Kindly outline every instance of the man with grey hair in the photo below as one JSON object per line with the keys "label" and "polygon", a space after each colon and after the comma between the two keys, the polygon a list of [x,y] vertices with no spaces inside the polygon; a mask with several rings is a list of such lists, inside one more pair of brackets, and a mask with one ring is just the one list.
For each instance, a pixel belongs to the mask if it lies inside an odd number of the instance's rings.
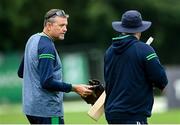
{"label": "man with grey hair", "polygon": [[63,82],[62,77],[62,66],[61,61],[54,44],[54,40],[63,40],[67,29],[68,22],[67,20],[69,16],[63,10],[57,9],[51,9],[45,14],[44,21],[44,27],[43,32],[32,35],[28,40],[26,45],[25,50],[24,56],[19,68],[18,72],[18,76],[23,79],[23,110],[31,124],[64,124],[64,120],[63,115],[64,117],[63,104],[63,92],[67,93],[73,91],[77,93],[81,96],[85,97],[88,95],[92,94],[92,90],[90,90],[91,86],[85,85],[71,85],[73,84]]}

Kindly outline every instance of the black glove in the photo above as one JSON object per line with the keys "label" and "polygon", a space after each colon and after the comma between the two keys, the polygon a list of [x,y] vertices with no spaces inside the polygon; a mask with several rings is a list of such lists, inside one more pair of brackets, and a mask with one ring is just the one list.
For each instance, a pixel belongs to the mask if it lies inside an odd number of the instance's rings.
{"label": "black glove", "polygon": [[91,79],[93,80],[89,80],[89,85],[93,86],[89,89],[92,89],[93,91],[92,95],[88,95],[87,97],[82,97],[87,103],[93,105],[99,97],[103,92],[104,91],[104,87],[103,84],[99,83],[101,82],[95,79]]}

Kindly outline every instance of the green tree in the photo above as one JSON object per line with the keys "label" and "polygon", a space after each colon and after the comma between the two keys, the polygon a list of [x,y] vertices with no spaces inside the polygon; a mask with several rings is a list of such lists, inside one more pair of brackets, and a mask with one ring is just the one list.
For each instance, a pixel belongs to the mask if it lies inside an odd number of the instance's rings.
{"label": "green tree", "polygon": [[151,45],[155,48],[163,63],[168,64],[180,64],[180,59],[178,53],[179,48],[180,50],[180,44],[178,34],[180,27],[180,1],[178,0],[124,0],[84,0],[86,1],[78,0],[69,0],[71,1],[63,0],[45,0],[47,1],[41,0],[1,0],[0,3],[0,22],[1,26],[0,37],[1,41],[0,48],[1,51],[6,51],[23,50],[28,37],[34,33],[42,31],[43,23],[43,17],[46,11],[52,8],[60,8],[65,10],[70,16],[67,36],[64,42],[60,42],[61,46],[68,45],[77,45],[94,46],[100,48],[104,50],[110,43],[111,38],[118,34],[114,32],[111,26],[111,22],[115,20],[120,20],[122,14],[127,10],[131,9],[135,9],[139,10],[142,14],[144,19],[151,20],[153,25],[148,31],[144,33],[143,40],[145,40],[151,35],[155,38],[154,43]]}

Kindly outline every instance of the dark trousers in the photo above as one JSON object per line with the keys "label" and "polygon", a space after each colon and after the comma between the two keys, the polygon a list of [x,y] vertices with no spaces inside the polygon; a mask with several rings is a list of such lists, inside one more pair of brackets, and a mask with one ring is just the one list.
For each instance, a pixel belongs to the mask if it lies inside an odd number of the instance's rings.
{"label": "dark trousers", "polygon": [[142,121],[130,120],[123,120],[115,119],[113,120],[109,120],[107,121],[109,125],[110,124],[133,124],[140,125],[144,125],[148,124],[147,121],[143,121],[142,119]]}
{"label": "dark trousers", "polygon": [[26,115],[27,119],[29,120],[30,124],[64,124],[64,120],[63,117],[42,117],[32,116]]}

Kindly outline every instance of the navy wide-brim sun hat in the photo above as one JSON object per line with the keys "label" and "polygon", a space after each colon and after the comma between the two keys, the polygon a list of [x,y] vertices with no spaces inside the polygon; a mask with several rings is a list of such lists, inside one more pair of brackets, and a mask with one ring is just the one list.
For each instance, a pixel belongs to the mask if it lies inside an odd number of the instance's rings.
{"label": "navy wide-brim sun hat", "polygon": [[128,10],[130,11],[126,11],[122,16],[121,21],[113,21],[112,24],[113,29],[118,32],[125,33],[133,33],[142,32],[146,30],[151,26],[151,22],[149,21],[143,21],[141,15],[138,11],[134,10]]}

